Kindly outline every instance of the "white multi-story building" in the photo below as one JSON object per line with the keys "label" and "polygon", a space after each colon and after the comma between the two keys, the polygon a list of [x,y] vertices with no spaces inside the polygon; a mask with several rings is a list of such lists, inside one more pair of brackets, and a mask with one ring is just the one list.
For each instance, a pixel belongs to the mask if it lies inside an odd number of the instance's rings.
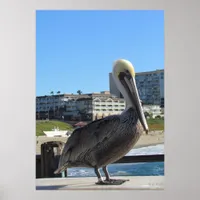
{"label": "white multi-story building", "polygon": [[93,106],[93,115],[96,119],[111,115],[117,114],[121,114],[122,111],[124,111],[126,105],[125,104],[125,100],[121,98],[111,97],[112,96],[108,97],[104,96],[105,97],[94,97],[92,102]]}
{"label": "white multi-story building", "polygon": [[[138,90],[140,98],[143,102],[145,104],[151,104],[164,106],[164,70],[154,70],[156,71],[152,71],[136,73],[135,80],[136,78],[136,83]],[[116,87],[111,73],[109,75],[110,89],[110,93],[115,95],[118,97],[122,97],[122,95]]]}
{"label": "white multi-story building", "polygon": [[159,105],[144,105],[143,108],[144,113],[149,113],[147,114],[152,116],[152,118],[154,118],[158,116],[162,117],[165,115],[163,114],[164,112],[162,108],[161,109]]}
{"label": "white multi-story building", "polygon": [[63,117],[67,120],[79,119],[82,120],[92,120],[102,118],[111,115],[116,114],[120,114],[125,108],[125,100],[122,98],[118,98],[110,94],[110,92],[104,91],[105,92],[88,94],[74,95],[65,94],[50,96],[41,96],[36,98],[36,108],[37,118],[42,118]]}
{"label": "white multi-story building", "polygon": [[115,97],[108,92],[103,92],[99,93],[93,93],[84,95],[79,95],[79,99],[74,100],[75,107],[73,111],[70,111],[68,108],[65,113],[66,118],[70,119],[73,118],[81,118],[81,120],[93,120],[105,117],[111,115],[116,114],[120,114],[125,108],[125,101],[126,100]]}
{"label": "white multi-story building", "polygon": [[36,97],[36,111],[39,112],[51,110],[53,110],[59,107],[64,106],[66,101],[69,101],[67,100],[73,98],[73,95],[61,94],[59,95],[50,95],[40,96]]}
{"label": "white multi-story building", "polygon": [[43,118],[41,119],[48,118],[54,118],[56,117],[60,119],[62,114],[66,109],[67,106],[69,110],[71,106],[73,109],[75,105],[71,105],[74,99],[77,99],[77,95],[69,94],[60,94],[58,95],[50,95],[40,96],[36,97],[36,118]]}

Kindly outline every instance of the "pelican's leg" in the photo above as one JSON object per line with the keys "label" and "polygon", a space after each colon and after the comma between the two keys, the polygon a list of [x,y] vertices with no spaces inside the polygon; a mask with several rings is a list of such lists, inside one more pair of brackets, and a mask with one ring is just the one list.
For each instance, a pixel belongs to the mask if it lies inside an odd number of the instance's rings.
{"label": "pelican's leg", "polygon": [[109,181],[110,180],[110,176],[107,169],[107,166],[105,166],[102,168],[104,173],[106,177],[106,181]]}
{"label": "pelican's leg", "polygon": [[96,176],[97,174],[98,182],[95,183],[101,185],[104,184],[104,182],[98,168],[96,166],[94,169]]}
{"label": "pelican's leg", "polygon": [[107,167],[108,166],[105,166],[102,168],[104,173],[105,173],[106,179],[104,182],[104,184],[111,185],[120,185],[127,181],[130,181],[127,179],[111,179],[108,172]]}

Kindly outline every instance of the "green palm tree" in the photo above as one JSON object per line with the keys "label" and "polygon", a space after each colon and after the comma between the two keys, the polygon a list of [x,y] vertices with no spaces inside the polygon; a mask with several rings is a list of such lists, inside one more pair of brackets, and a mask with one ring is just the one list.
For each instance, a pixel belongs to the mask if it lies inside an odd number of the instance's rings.
{"label": "green palm tree", "polygon": [[83,93],[81,92],[83,91],[79,90],[76,92],[80,95]]}
{"label": "green palm tree", "polygon": [[59,99],[58,112],[59,117],[60,115],[60,93],[62,92],[58,91],[57,90],[57,94],[59,95]]}

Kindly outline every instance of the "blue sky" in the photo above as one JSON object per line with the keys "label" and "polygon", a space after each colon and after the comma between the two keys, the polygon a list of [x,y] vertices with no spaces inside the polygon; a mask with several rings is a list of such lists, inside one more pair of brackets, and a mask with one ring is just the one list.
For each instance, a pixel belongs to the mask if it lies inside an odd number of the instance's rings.
{"label": "blue sky", "polygon": [[84,93],[97,92],[109,90],[109,72],[111,72],[113,62],[117,59],[122,58],[130,60],[134,66],[136,72],[147,71],[164,68],[164,11],[136,11],[131,11],[37,11],[36,16],[36,96],[48,95],[51,91],[65,93],[76,93],[79,89]]}

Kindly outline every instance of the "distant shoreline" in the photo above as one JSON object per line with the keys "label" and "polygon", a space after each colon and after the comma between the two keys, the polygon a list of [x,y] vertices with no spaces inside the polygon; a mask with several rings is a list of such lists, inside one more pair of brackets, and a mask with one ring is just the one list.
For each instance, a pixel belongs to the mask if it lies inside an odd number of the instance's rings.
{"label": "distant shoreline", "polygon": [[138,145],[136,144],[133,148],[133,149],[137,149],[145,147],[149,147],[159,145],[164,144],[164,142],[160,142],[160,143],[149,144],[143,145]]}
{"label": "distant shoreline", "polygon": [[[139,141],[137,142],[133,148],[134,149],[136,149],[149,146],[154,146],[160,144],[164,144],[164,132],[162,131],[150,131],[148,135],[144,134],[140,137]],[[46,142],[53,141],[58,141],[65,142],[67,141],[67,137],[51,137],[41,136],[37,136],[36,139],[36,155],[41,154],[41,144]]]}
{"label": "distant shoreline", "polygon": [[154,146],[160,144],[164,144],[164,132],[162,131],[151,131],[148,135],[144,134],[140,137],[139,141],[137,142],[133,148],[134,149],[150,146]]}

